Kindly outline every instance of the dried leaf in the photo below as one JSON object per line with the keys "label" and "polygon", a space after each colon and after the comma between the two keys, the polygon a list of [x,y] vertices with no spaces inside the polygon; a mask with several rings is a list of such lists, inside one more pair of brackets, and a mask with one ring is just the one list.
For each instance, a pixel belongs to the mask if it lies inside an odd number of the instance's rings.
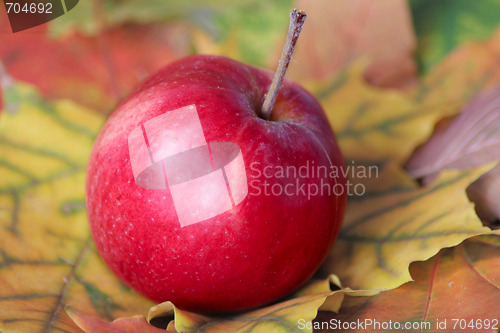
{"label": "dried leaf", "polygon": [[[368,331],[375,330],[374,322],[382,323],[392,321],[393,325],[397,322],[403,324],[407,322],[419,325],[424,322],[431,326],[419,326],[423,332],[498,332],[500,315],[500,261],[500,236],[479,237],[468,240],[456,247],[442,250],[434,257],[426,261],[412,264],[410,270],[415,282],[410,282],[397,289],[381,293],[373,297],[346,297],[342,309],[338,315],[331,313],[321,313],[316,320],[318,326],[333,319],[338,323],[365,323],[371,321],[372,325],[362,327]],[[358,332],[363,330],[358,327],[357,329],[336,329],[335,332]],[[332,330],[319,330],[316,332],[329,332]],[[418,331],[418,327],[414,326],[412,331]],[[489,329],[486,328],[487,323],[489,319]],[[492,329],[495,323],[496,329]]]}
{"label": "dried leaf", "polygon": [[[329,79],[346,67],[352,62],[362,56],[370,59],[370,64],[365,73],[368,81],[379,86],[388,87],[400,87],[415,83],[416,75],[416,67],[412,54],[416,44],[408,6],[405,1],[395,0],[378,1],[362,0],[340,0],[327,2],[320,0],[296,0],[294,6],[305,10],[309,16],[304,27],[294,55],[295,63],[290,68],[287,76],[300,82],[307,80]],[[274,67],[276,61],[270,61],[269,66]],[[278,47],[277,52],[282,51]]]}
{"label": "dried leaf", "polygon": [[[237,315],[220,317],[211,317],[179,309],[172,302],[165,302],[152,307],[149,312],[147,320],[170,330],[187,333],[194,332],[226,332],[230,333],[247,332],[311,332],[311,329],[302,329],[297,326],[300,321],[312,321],[317,314],[318,309],[333,311],[338,311],[346,293],[352,295],[366,295],[366,291],[353,291],[349,289],[339,289],[331,292],[330,284],[339,284],[338,278],[333,276],[328,279],[317,281],[312,281],[298,292],[291,296],[288,300],[263,308]],[[90,315],[75,314],[70,311],[70,315],[79,326],[87,332],[93,332],[92,329],[88,331],[84,328],[107,327],[115,329],[121,325],[125,327],[138,327],[144,324],[143,317],[139,316],[128,318],[122,318],[111,323],[107,323]],[[148,333],[148,327],[144,327]]]}
{"label": "dried leaf", "polygon": [[427,138],[438,119],[455,114],[470,95],[500,80],[500,68],[491,56],[491,50],[497,45],[500,32],[487,44],[470,46],[454,53],[423,81],[423,85],[413,95],[375,89],[360,80],[362,68],[354,67],[333,81],[309,86],[320,99],[337,134],[347,164],[354,171],[358,168],[378,167],[381,174],[369,176],[348,175],[352,184],[362,184],[366,190],[366,195],[350,197],[342,232],[331,256],[323,271],[327,274],[336,273],[346,286],[358,289],[393,288],[410,280],[408,264],[415,260],[425,260],[439,251],[442,247],[451,246],[477,233],[492,232],[487,228],[483,228],[464,192],[465,188],[481,174],[481,170],[462,173],[449,173],[431,188],[421,189],[395,165],[380,171],[381,167],[387,165],[387,161],[403,163],[417,145]]}
{"label": "dried leaf", "polygon": [[465,239],[479,234],[490,233],[490,229],[483,226],[474,211],[473,205],[467,199],[465,188],[482,173],[484,169],[466,172],[446,172],[433,187],[421,188],[416,184],[397,166],[391,165],[385,168],[378,178],[366,183],[367,193],[350,201],[342,229],[333,251],[323,268],[326,273],[335,272],[346,286],[357,289],[395,288],[411,279],[407,266],[414,261],[425,260],[437,253],[441,248],[457,245]]}
{"label": "dried leaf", "polygon": [[[488,91],[481,94],[468,103],[461,113],[453,119],[440,122],[429,140],[417,149],[407,162],[406,167],[414,177],[421,177],[423,183],[430,183],[441,170],[448,168],[467,168],[499,159],[500,140],[498,103],[500,96],[500,87],[496,85]],[[492,39],[484,44],[471,45],[456,52],[430,76],[427,81],[429,85],[433,85],[439,89],[426,89],[431,99],[443,99],[452,98],[461,94],[465,97],[475,93],[479,90],[489,87],[500,79],[499,68],[496,59],[491,57],[492,52],[496,52],[497,45],[500,38],[500,29]],[[492,170],[468,189],[469,198],[476,204],[476,210],[482,218],[496,228],[495,222],[498,216],[497,203],[495,171]]]}
{"label": "dried leaf", "polygon": [[139,332],[144,333],[155,333],[166,332],[166,331],[155,327],[149,324],[143,316],[137,316],[126,318],[118,319],[110,323],[85,313],[77,311],[67,306],[66,311],[70,317],[78,326],[82,330],[87,333],[135,333]]}
{"label": "dried leaf", "polygon": [[365,67],[363,63],[356,63],[337,78],[323,82],[308,84],[308,88],[318,97],[326,112],[327,116],[335,131],[347,164],[353,160],[359,163],[367,163],[371,165],[379,165],[390,160],[402,162],[410,155],[416,145],[424,140],[432,132],[433,124],[444,116],[454,113],[457,104],[449,101],[438,103],[434,101],[429,102],[423,97],[391,90],[381,90],[366,83],[363,79],[363,74]]}
{"label": "dried leaf", "polygon": [[[95,321],[100,317],[107,321],[144,312],[152,304],[119,283],[99,259],[88,239],[88,229],[84,211],[83,186],[85,158],[102,119],[74,102],[66,101],[46,102],[29,87],[16,84],[16,96],[7,103],[16,107],[16,114],[3,113],[0,119],[0,154],[4,162],[0,166],[0,243],[0,329],[7,331],[74,331],[79,329],[61,311],[65,303],[91,311],[83,315],[71,313],[81,325],[108,325],[103,321]],[[456,244],[473,235],[491,231],[481,225],[462,191],[482,170],[442,174],[441,180],[433,188],[419,189],[394,163],[382,170],[381,179],[352,179],[367,186],[366,196],[351,198],[344,230],[325,271],[339,273],[345,285],[391,288],[409,280],[408,266],[411,261],[428,258],[442,247]],[[377,89],[365,83],[366,67],[353,66],[345,69],[336,77],[329,74],[323,83],[315,79],[307,83],[321,100],[337,133],[348,162],[377,167],[406,160],[411,151],[431,133],[433,125],[438,119],[455,113],[467,98],[500,77],[497,56],[499,35],[484,45],[475,45],[457,52],[426,79],[414,94]],[[47,96],[63,96],[100,107],[114,103],[113,91],[128,91],[136,79],[137,67],[142,72],[170,60],[151,43],[164,39],[162,34],[143,37],[138,31],[149,32],[160,27],[132,25],[108,31],[101,43],[110,47],[110,63],[102,66],[106,52],[95,50],[96,39],[68,35],[59,40],[49,40],[45,29],[35,30],[36,38],[16,33],[19,42],[2,35],[0,55],[12,77],[35,82]],[[327,291],[331,280],[313,281],[287,301],[234,317],[210,318],[180,310],[167,302],[156,308],[155,316],[177,311],[175,321],[167,327],[234,332],[241,328],[267,332],[271,329],[288,332],[298,326],[297,317],[312,321],[318,309],[337,310],[345,293],[354,294],[351,290]],[[211,18],[194,39],[198,50],[214,49],[255,64],[269,62],[268,52],[287,25],[269,23],[277,11],[269,11],[268,16],[254,18],[250,7],[247,12],[221,19]],[[375,77],[394,82],[388,64],[400,58],[384,58]],[[386,48],[408,61],[410,47],[399,39],[400,49]],[[111,84],[109,64],[119,69],[118,75],[125,75],[116,85]],[[39,57],[40,73],[33,70],[28,60],[35,51]],[[409,20],[404,19],[404,24],[387,30],[393,35],[405,30]],[[401,20],[401,13],[394,19],[394,9],[405,7],[398,3],[384,23]],[[67,55],[72,50],[80,50],[87,58],[77,61],[79,54]],[[209,27],[221,27],[222,34],[213,33]],[[367,290],[356,294],[374,294],[379,290]],[[11,52],[4,58],[4,44]],[[261,7],[284,6],[284,2]],[[125,320],[114,323],[124,324],[134,322]],[[64,64],[53,61],[60,56]],[[137,317],[134,323],[145,324]],[[130,38],[137,42],[131,47]],[[42,77],[51,79],[46,84]]]}
{"label": "dried leaf", "polygon": [[84,182],[87,157],[96,134],[103,121],[102,117],[69,100],[47,102],[30,86],[14,81],[16,96],[7,96],[19,105],[15,113],[2,112],[0,120],[0,240],[0,330],[7,332],[38,332],[77,331],[75,324],[64,313],[63,308],[66,303],[76,304],[82,308],[96,309],[91,313],[107,319],[139,313],[151,306],[151,302],[138,295],[122,284],[104,265],[92,244],[84,204]]}
{"label": "dried leaf", "polygon": [[405,166],[410,175],[416,178],[422,178],[425,185],[429,183],[444,169],[467,169],[482,165],[500,158],[500,86],[496,86],[489,91],[475,98],[464,108],[462,112],[446,125],[437,128],[427,142],[415,150]]}
{"label": "dried leaf", "polygon": [[340,307],[343,298],[344,291],[340,290],[333,292],[304,296],[292,299],[270,306],[239,315],[235,316],[228,316],[220,318],[213,318],[178,309],[172,303],[168,302],[160,304],[152,308],[148,316],[149,321],[160,316],[168,316],[174,313],[175,318],[174,322],[176,331],[187,333],[196,332],[226,332],[230,333],[249,332],[261,332],[265,333],[278,332],[313,332],[307,329],[301,330],[297,327],[300,319],[311,321],[316,317],[318,309],[324,303],[326,298],[341,294],[342,297],[335,297],[336,303],[334,306]]}

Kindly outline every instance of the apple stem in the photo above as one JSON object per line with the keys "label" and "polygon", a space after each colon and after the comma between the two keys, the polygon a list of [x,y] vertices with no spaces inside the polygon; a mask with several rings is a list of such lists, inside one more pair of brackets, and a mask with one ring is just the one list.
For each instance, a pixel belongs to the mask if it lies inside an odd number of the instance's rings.
{"label": "apple stem", "polygon": [[265,96],[261,111],[263,119],[269,120],[278,94],[281,87],[294,50],[296,44],[304,23],[307,14],[302,10],[294,9],[290,13],[290,22],[286,41],[275,74],[268,92]]}

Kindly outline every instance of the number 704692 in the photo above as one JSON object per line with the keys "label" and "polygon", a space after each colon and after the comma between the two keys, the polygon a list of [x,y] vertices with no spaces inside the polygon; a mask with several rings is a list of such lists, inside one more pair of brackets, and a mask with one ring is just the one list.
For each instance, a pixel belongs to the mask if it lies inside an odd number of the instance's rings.
{"label": "number 704692", "polygon": [[13,13],[17,14],[22,13],[30,14],[28,13],[34,14],[38,13],[39,14],[52,14],[52,10],[53,6],[52,3],[26,3],[22,4],[14,2],[5,2],[7,13]]}
{"label": "number 704692", "polygon": [[473,319],[469,320],[463,319],[452,319],[453,330],[471,330],[494,329],[499,329],[499,319]]}

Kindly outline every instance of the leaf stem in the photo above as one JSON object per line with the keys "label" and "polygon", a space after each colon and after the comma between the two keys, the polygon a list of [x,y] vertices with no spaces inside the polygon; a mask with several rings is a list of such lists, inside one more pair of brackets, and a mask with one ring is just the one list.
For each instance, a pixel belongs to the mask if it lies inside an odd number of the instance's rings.
{"label": "leaf stem", "polygon": [[277,96],[281,87],[288,67],[296,44],[306,17],[306,13],[302,10],[294,9],[290,13],[290,22],[286,41],[275,74],[268,92],[265,97],[262,107],[262,117],[267,120],[269,120]]}

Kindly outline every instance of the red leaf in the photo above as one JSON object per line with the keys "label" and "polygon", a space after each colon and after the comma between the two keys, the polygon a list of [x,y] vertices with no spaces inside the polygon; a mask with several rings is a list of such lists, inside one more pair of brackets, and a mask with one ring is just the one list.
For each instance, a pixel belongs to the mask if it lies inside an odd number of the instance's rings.
{"label": "red leaf", "polygon": [[[402,323],[407,322],[416,323],[429,322],[431,329],[422,329],[421,332],[498,332],[490,326],[489,330],[485,328],[484,323],[487,318],[491,322],[496,320],[498,329],[500,316],[500,263],[498,259],[500,255],[500,238],[495,236],[473,238],[456,247],[443,250],[433,258],[425,262],[418,262],[411,265],[410,272],[415,281],[406,284],[399,288],[381,293],[372,297],[356,297],[346,296],[339,314],[323,313],[316,319],[317,324],[328,322],[332,319],[343,322],[351,323],[364,322],[368,320],[376,321],[380,323],[389,321]],[[473,321],[475,328],[467,327],[461,330],[459,325],[468,324]],[[342,329],[335,332],[357,332],[363,330],[349,329]],[[446,319],[446,328],[437,326],[437,321],[443,323]],[[374,326],[365,327],[366,331],[375,331]],[[455,325],[454,319],[459,319],[464,321]],[[482,320],[482,328],[479,327],[478,320]],[[411,332],[419,330],[414,328]],[[328,332],[325,330],[317,332]]]}
{"label": "red leaf", "polygon": [[[129,25],[104,31],[95,37],[87,37],[79,35],[69,35],[58,40],[52,39],[46,25],[16,33],[6,32],[0,35],[0,59],[4,64],[8,73],[14,78],[35,84],[47,98],[68,98],[103,112],[111,112],[110,108],[145,76],[154,72],[171,61],[188,53],[188,43],[184,25]],[[0,30],[9,31],[8,22],[4,19],[0,24]]]}

